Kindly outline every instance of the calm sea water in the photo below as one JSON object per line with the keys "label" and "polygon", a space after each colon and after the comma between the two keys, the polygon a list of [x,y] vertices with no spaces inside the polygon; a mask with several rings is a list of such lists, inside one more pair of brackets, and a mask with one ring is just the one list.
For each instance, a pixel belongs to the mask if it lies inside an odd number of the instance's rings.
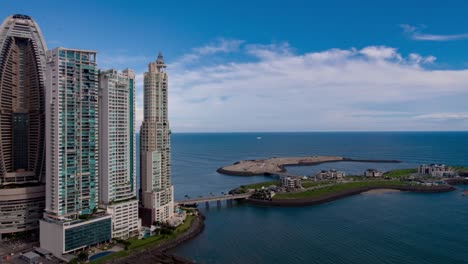
{"label": "calm sea water", "polygon": [[[363,194],[321,205],[296,208],[270,208],[236,204],[219,208],[213,203],[209,209],[201,207],[206,217],[206,228],[200,236],[176,249],[173,253],[196,260],[201,263],[468,263],[468,198],[461,196],[461,190],[449,193],[437,194],[393,193],[385,194]],[[243,184],[263,181],[271,179],[263,176],[249,177],[227,176],[216,173],[217,168],[239,160],[265,158],[277,156],[331,155],[365,159],[397,159],[405,162],[398,164],[374,164],[343,162],[304,167],[289,167],[289,171],[300,174],[309,175],[321,169],[339,169],[353,175],[369,168],[384,170],[413,167],[421,163],[444,163],[452,165],[468,165],[468,132],[439,133],[431,132],[392,133],[234,133],[212,134],[173,134],[173,181],[176,199],[182,199],[186,195],[193,197],[201,195],[219,194]]]}

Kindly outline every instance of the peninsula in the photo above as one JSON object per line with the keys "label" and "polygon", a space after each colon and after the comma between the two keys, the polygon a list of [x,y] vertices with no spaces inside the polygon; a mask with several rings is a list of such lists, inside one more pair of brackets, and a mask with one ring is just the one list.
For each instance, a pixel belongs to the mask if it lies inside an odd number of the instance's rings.
{"label": "peninsula", "polygon": [[436,193],[453,191],[457,188],[451,185],[464,184],[468,184],[468,178],[464,177],[467,170],[465,167],[453,167],[437,164],[422,165],[417,168],[398,169],[383,173],[375,170],[367,170],[364,175],[346,176],[333,170],[320,173],[325,173],[326,178],[318,177],[292,177],[287,175],[271,181],[256,183],[248,185],[243,185],[229,192],[229,195],[250,194],[244,201],[250,204],[268,206],[295,206],[314,205],[328,202],[362,193],[379,193],[391,191],[400,191],[426,193]]}
{"label": "peninsula", "polygon": [[273,174],[286,173],[285,166],[303,166],[314,165],[322,163],[331,162],[347,161],[354,162],[364,162],[387,163],[399,163],[399,160],[370,160],[354,159],[337,156],[306,156],[304,157],[274,157],[269,159],[253,160],[245,160],[234,163],[233,165],[227,166],[217,169],[217,172],[222,174],[229,175],[249,176]]}

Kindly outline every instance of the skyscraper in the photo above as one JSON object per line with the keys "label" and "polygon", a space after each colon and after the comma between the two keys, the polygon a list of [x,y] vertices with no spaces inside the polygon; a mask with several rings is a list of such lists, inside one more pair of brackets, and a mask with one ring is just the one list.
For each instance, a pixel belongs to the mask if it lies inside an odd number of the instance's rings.
{"label": "skyscraper", "polygon": [[155,221],[164,222],[171,218],[174,213],[174,209],[173,186],[171,182],[171,153],[170,132],[168,116],[168,75],[166,71],[166,66],[161,52],[156,61],[149,64],[148,72],[144,73],[144,119],[142,124],[140,133],[141,147],[141,196],[142,202],[141,217],[144,225],[148,226]]}
{"label": "skyscraper", "polygon": [[40,239],[41,247],[50,251],[57,255],[69,252],[95,244],[110,240],[112,234],[111,217],[98,210],[99,161],[98,126],[99,109],[98,104],[98,74],[96,62],[96,52],[83,50],[57,48],[47,52],[46,131],[46,204],[44,219],[40,221]]}
{"label": "skyscraper", "polygon": [[34,229],[38,229],[38,220],[41,218],[44,206],[44,185],[42,184],[44,177],[44,95],[45,86],[44,73],[46,61],[46,45],[39,27],[29,16],[17,14],[7,18],[0,27],[0,240],[2,234]]}
{"label": "skyscraper", "polygon": [[136,162],[135,115],[135,75],[133,71],[128,69],[120,73],[113,69],[99,73],[99,126],[100,132],[99,143],[100,203],[113,218],[113,238],[125,239],[138,234],[141,224],[138,215],[138,203],[136,191]]}

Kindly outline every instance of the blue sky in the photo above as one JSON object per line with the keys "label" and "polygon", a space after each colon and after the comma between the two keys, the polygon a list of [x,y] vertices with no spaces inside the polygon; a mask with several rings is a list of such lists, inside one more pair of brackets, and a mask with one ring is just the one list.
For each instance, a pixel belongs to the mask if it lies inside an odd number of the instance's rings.
{"label": "blue sky", "polygon": [[315,131],[468,130],[468,19],[466,15],[468,4],[462,1],[379,1],[329,1],[318,3],[314,1],[116,1],[50,1],[2,0],[0,16],[4,18],[14,13],[22,13],[32,16],[40,25],[49,48],[58,46],[97,50],[99,66],[103,68],[134,68],[138,75],[138,120],[141,120],[142,98],[142,75],[148,63],[156,58],[158,51],[162,51],[169,65],[170,81],[170,110],[171,126],[175,132],[208,131]]}

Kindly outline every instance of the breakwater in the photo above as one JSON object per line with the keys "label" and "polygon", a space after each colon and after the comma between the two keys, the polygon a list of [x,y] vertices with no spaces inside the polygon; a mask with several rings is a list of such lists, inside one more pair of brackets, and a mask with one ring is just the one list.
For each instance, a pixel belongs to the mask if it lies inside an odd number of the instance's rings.
{"label": "breakwater", "polygon": [[456,188],[452,186],[447,185],[437,186],[399,186],[391,187],[387,185],[383,185],[381,186],[377,185],[373,186],[359,187],[337,192],[323,195],[322,196],[306,198],[288,199],[284,199],[262,200],[254,199],[250,198],[245,200],[246,203],[254,205],[269,206],[278,206],[283,207],[316,205],[329,202],[365,192],[368,191],[378,189],[393,189],[403,191],[425,193],[434,193],[447,192],[455,190]]}
{"label": "breakwater", "polygon": [[291,166],[307,166],[316,165],[324,163],[339,162],[343,161],[352,162],[382,163],[401,163],[401,160],[389,160],[355,159],[336,156],[311,156],[309,157],[290,157],[278,158],[278,157],[262,160],[249,160],[237,161],[232,165],[219,168],[216,171],[221,174],[235,176],[249,176],[272,175],[280,173],[286,173],[287,171],[286,167]]}

